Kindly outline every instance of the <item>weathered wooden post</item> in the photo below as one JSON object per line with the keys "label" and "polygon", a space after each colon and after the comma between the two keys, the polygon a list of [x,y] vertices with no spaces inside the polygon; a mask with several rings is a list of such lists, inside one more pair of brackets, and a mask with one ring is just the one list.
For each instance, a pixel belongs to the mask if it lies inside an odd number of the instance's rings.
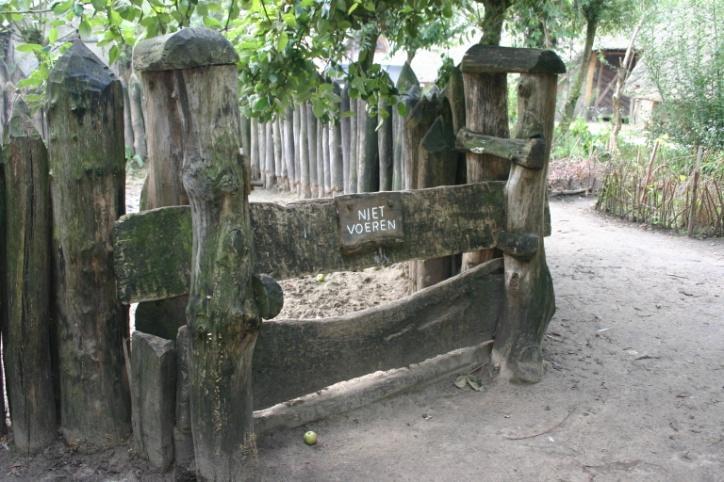
{"label": "weathered wooden post", "polygon": [[[565,71],[564,64],[554,52],[544,50],[478,46],[469,50],[463,59],[462,68],[466,81],[466,106],[469,115],[477,110],[467,105],[472,99],[468,88],[473,75],[498,75],[513,71],[521,74],[518,90],[518,118],[514,139],[488,135],[484,132],[462,129],[458,134],[458,144],[472,154],[484,156],[499,167],[501,158],[512,164],[506,186],[507,208],[506,230],[498,235],[497,246],[504,254],[506,297],[504,318],[498,327],[493,352],[494,358],[501,366],[504,375],[515,381],[536,382],[541,379],[543,370],[541,348],[544,332],[556,309],[551,276],[546,263],[544,247],[546,178],[553,133],[557,74]],[[471,127],[471,118],[468,114],[467,123]],[[481,92],[478,87],[473,93]]]}
{"label": "weathered wooden post", "polygon": [[5,170],[8,180],[6,189],[7,227],[4,231],[6,249],[1,254],[8,266],[2,272],[6,279],[8,325],[5,352],[6,368],[8,375],[8,391],[12,413],[14,441],[20,451],[28,453],[42,448],[55,439],[57,431],[55,399],[51,364],[50,345],[51,313],[50,309],[51,277],[50,244],[51,228],[49,178],[47,150],[40,135],[34,127],[23,100],[16,100],[5,140]]}
{"label": "weathered wooden post", "polygon": [[231,44],[219,34],[205,29],[191,28],[166,36],[146,41],[147,58],[145,68],[149,70],[173,70],[178,95],[176,106],[183,117],[185,146],[183,168],[183,181],[191,203],[193,226],[193,241],[191,283],[187,312],[189,333],[191,422],[197,471],[200,478],[212,480],[233,480],[242,477],[247,460],[255,454],[255,443],[252,413],[251,369],[252,355],[261,318],[253,297],[252,284],[252,243],[248,201],[249,175],[239,155],[239,113],[237,99],[236,55]]}
{"label": "weathered wooden post", "polygon": [[61,431],[67,442],[85,449],[110,446],[124,442],[130,432],[130,398],[122,348],[123,339],[128,333],[127,309],[118,302],[113,265],[111,235],[114,223],[124,212],[125,161],[123,127],[123,95],[120,81],[82,42],[77,41],[57,62],[48,79],[49,109],[49,154],[53,216],[54,296],[55,294],[59,369]]}
{"label": "weathered wooden post", "polygon": [[[6,263],[5,256],[0,255],[0,435],[4,435],[7,431],[7,427],[5,422],[6,410],[4,393],[4,389],[6,382],[3,369],[4,365],[4,353],[7,349],[6,331],[7,299],[6,301],[5,276],[1,273],[6,273]],[[0,253],[5,253],[5,243],[6,221],[5,198],[5,177],[4,154],[0,145]]]}

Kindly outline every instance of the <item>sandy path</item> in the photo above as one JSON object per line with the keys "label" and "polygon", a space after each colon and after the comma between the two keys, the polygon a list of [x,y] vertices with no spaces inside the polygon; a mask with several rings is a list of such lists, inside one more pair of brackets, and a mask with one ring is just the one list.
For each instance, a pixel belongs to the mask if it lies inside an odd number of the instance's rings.
{"label": "sandy path", "polygon": [[[457,389],[446,379],[411,393],[302,428],[277,433],[260,440],[258,478],[266,480],[512,480],[638,480],[705,481],[724,480],[724,241],[698,241],[652,232],[600,216],[590,210],[591,200],[552,203],[554,235],[546,241],[559,307],[545,340],[546,375],[540,385],[516,386],[503,382],[489,382],[482,393]],[[53,480],[57,477],[82,480],[171,480],[151,472],[124,447],[90,456],[78,456],[58,444],[36,458],[22,458],[0,447],[0,480]],[[306,427],[318,431],[320,444],[309,448],[301,442]],[[378,285],[378,273],[351,274],[378,287],[390,282],[389,275]],[[318,294],[331,287],[307,281]],[[296,299],[308,299],[302,291]]]}
{"label": "sandy path", "polygon": [[724,480],[724,243],[720,241],[696,241],[642,230],[598,215],[590,210],[590,200],[553,203],[554,236],[547,242],[550,263],[556,285],[558,310],[545,340],[545,356],[549,368],[542,383],[532,386],[516,386],[496,381],[483,392],[459,391],[447,379],[419,391],[309,426],[319,433],[320,444],[312,449],[302,443],[303,428],[270,436],[260,442],[260,476],[269,480],[651,480]]}

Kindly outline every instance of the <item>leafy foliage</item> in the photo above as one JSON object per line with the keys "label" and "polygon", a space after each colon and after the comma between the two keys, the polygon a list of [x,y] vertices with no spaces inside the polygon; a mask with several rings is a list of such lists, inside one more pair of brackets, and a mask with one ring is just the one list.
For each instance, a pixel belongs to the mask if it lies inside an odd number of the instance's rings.
{"label": "leafy foliage", "polygon": [[670,1],[661,2],[652,16],[652,20],[642,33],[644,48],[644,62],[663,99],[656,113],[652,131],[654,135],[666,134],[676,141],[689,146],[698,145],[718,149],[724,148],[724,40],[721,33],[721,17],[724,4],[721,0],[692,0]]}

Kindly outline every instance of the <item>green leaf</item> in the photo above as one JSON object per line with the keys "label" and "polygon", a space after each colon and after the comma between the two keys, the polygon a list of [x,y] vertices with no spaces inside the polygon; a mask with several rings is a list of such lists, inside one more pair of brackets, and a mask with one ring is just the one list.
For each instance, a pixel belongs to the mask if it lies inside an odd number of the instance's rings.
{"label": "green leaf", "polygon": [[48,35],[48,42],[52,44],[53,44],[57,41],[58,37],[58,29],[54,27],[49,30]]}
{"label": "green leaf", "polygon": [[286,32],[282,32],[279,36],[279,38],[277,44],[277,48],[279,51],[283,51],[286,47],[288,43],[289,39],[287,34]]}
{"label": "green leaf", "polygon": [[109,64],[114,64],[117,59],[118,59],[120,52],[120,51],[117,45],[113,45],[110,50],[109,53]]}
{"label": "green leaf", "polygon": [[74,0],[69,0],[61,2],[56,3],[50,8],[56,15],[60,15],[70,10],[74,4]]}
{"label": "green leaf", "polygon": [[79,33],[82,37],[86,37],[90,35],[92,31],[90,23],[84,18],[79,25]]}
{"label": "green leaf", "polygon": [[21,43],[16,46],[16,50],[21,52],[30,53],[39,53],[43,51],[43,45],[31,43]]}

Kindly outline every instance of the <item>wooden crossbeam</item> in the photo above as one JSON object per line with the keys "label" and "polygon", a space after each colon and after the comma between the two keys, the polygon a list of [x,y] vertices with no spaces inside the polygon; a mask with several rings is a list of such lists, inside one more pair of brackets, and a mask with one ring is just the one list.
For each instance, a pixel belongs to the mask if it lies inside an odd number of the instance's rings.
{"label": "wooden crossbeam", "polygon": [[524,48],[518,48],[478,45],[475,45],[466,52],[462,60],[461,69],[464,73],[484,74],[505,73],[550,74],[560,74],[566,71],[564,64],[557,54],[551,50]]}
{"label": "wooden crossbeam", "polygon": [[514,139],[497,137],[474,132],[466,128],[463,128],[458,131],[456,139],[456,146],[458,149],[465,150],[478,154],[489,154],[504,158],[524,167],[531,169],[540,169],[543,167],[545,158],[545,144],[544,140],[539,138],[527,139]]}
{"label": "wooden crossbeam", "polygon": [[[279,279],[330,271],[351,270],[414,259],[426,259],[495,246],[497,234],[505,223],[504,182],[486,182],[477,184],[431,188],[412,191],[356,194],[312,201],[303,201],[282,205],[270,203],[251,203],[251,219],[254,239],[253,272],[269,274]],[[158,300],[188,293],[192,240],[190,207],[174,206],[126,215],[117,222],[114,229],[114,261],[119,297],[124,303]]]}

